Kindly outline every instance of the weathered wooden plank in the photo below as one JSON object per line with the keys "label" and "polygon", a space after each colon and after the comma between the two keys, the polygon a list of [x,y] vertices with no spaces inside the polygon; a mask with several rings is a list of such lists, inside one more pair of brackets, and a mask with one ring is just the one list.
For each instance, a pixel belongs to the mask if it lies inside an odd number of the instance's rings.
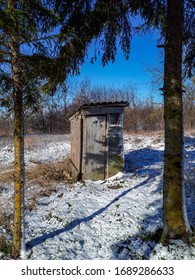
{"label": "weathered wooden plank", "polygon": [[79,115],[78,117],[71,120],[71,159],[74,164],[79,171],[80,168],[80,163],[81,145],[82,145],[81,140],[81,118]]}
{"label": "weathered wooden plank", "polygon": [[123,113],[124,109],[123,107],[99,107],[101,108],[91,107],[93,108],[82,109],[81,112],[82,115],[103,115],[111,113]]}
{"label": "weathered wooden plank", "polygon": [[80,174],[79,170],[76,168],[74,164],[71,160],[72,159],[68,159],[66,169],[63,173],[64,173],[65,178],[67,178],[67,180],[73,182],[77,182],[80,178],[79,179]]}
{"label": "weathered wooden plank", "polygon": [[83,139],[83,166],[82,171],[83,169],[83,178],[86,179],[98,180],[102,180],[106,178],[107,153],[106,129],[107,119],[105,114],[100,116],[91,116],[85,118],[83,128],[84,132]]}
{"label": "weathered wooden plank", "polygon": [[123,148],[123,128],[119,126],[109,126],[108,133],[108,167],[109,165],[108,172],[108,177],[114,176],[114,175],[120,171],[123,172],[124,168]]}

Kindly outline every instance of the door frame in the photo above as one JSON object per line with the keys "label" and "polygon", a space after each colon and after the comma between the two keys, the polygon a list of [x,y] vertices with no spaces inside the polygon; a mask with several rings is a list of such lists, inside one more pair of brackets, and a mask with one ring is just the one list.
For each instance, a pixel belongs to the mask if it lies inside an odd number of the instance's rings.
{"label": "door frame", "polygon": [[[87,137],[83,134],[86,133],[87,133],[87,119],[93,117],[105,117],[105,144],[104,149],[103,151],[105,152],[104,161],[104,179],[106,179],[108,174],[108,114],[89,114],[91,115],[86,115],[81,118],[81,144],[82,142],[81,149],[81,157],[80,168],[81,172],[80,172],[83,179],[84,163],[85,160],[84,155],[84,137]],[[84,127],[84,126],[86,125],[86,131]],[[86,154],[86,151],[85,152]]]}

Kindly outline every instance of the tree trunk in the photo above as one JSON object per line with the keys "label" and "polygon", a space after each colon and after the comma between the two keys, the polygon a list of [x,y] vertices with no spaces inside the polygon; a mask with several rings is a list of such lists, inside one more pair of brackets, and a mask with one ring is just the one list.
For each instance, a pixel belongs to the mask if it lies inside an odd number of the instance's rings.
{"label": "tree trunk", "polygon": [[12,29],[10,31],[10,47],[12,55],[12,71],[13,89],[14,111],[14,230],[13,235],[12,258],[18,258],[21,252],[22,236],[22,210],[24,199],[23,195],[24,189],[24,128],[23,99],[21,83],[20,58],[19,40],[18,33],[18,22],[17,17],[14,16],[14,10],[16,7],[17,1],[12,0],[8,0],[8,7],[10,10],[12,23],[13,23]]}
{"label": "tree trunk", "polygon": [[164,76],[164,109],[165,131],[165,143],[164,166],[164,181],[163,204],[164,217],[163,234],[163,239],[167,240],[173,238],[187,239],[190,230],[187,219],[185,205],[185,198],[183,182],[183,119],[182,84],[182,50],[183,32],[184,10],[184,0],[168,0],[167,21],[166,32],[165,53]]}

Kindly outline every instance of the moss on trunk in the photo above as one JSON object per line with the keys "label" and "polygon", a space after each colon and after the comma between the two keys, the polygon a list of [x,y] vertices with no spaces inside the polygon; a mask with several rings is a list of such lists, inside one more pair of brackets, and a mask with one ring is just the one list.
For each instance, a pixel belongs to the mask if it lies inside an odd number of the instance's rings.
{"label": "moss on trunk", "polygon": [[9,31],[10,41],[11,56],[12,70],[13,92],[14,108],[14,229],[13,236],[12,257],[17,259],[20,255],[22,239],[22,210],[24,198],[23,196],[24,186],[24,128],[23,105],[23,99],[21,83],[20,58],[19,36],[18,33],[19,27],[19,23],[17,18],[15,14],[15,10],[17,7],[17,1],[12,0],[8,0],[8,8],[10,11],[10,19],[12,22],[12,27]]}
{"label": "moss on trunk", "polygon": [[167,239],[174,238],[178,238],[187,239],[189,229],[185,210],[183,178],[183,114],[182,91],[182,52],[183,30],[183,23],[184,11],[183,0],[168,0],[167,23],[165,49],[164,82],[164,108],[165,130],[165,143],[164,166],[164,182],[163,205],[164,218],[163,237]]}

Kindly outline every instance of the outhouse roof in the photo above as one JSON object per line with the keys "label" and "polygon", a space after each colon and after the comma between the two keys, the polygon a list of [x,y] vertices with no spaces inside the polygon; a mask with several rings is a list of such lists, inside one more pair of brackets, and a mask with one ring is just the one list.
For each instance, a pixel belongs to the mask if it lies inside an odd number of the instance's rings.
{"label": "outhouse roof", "polygon": [[76,113],[77,113],[83,109],[87,109],[97,107],[95,108],[108,107],[126,107],[130,104],[126,101],[116,101],[114,102],[104,102],[90,103],[86,103],[82,105],[73,112],[68,115],[69,119],[70,118]]}

